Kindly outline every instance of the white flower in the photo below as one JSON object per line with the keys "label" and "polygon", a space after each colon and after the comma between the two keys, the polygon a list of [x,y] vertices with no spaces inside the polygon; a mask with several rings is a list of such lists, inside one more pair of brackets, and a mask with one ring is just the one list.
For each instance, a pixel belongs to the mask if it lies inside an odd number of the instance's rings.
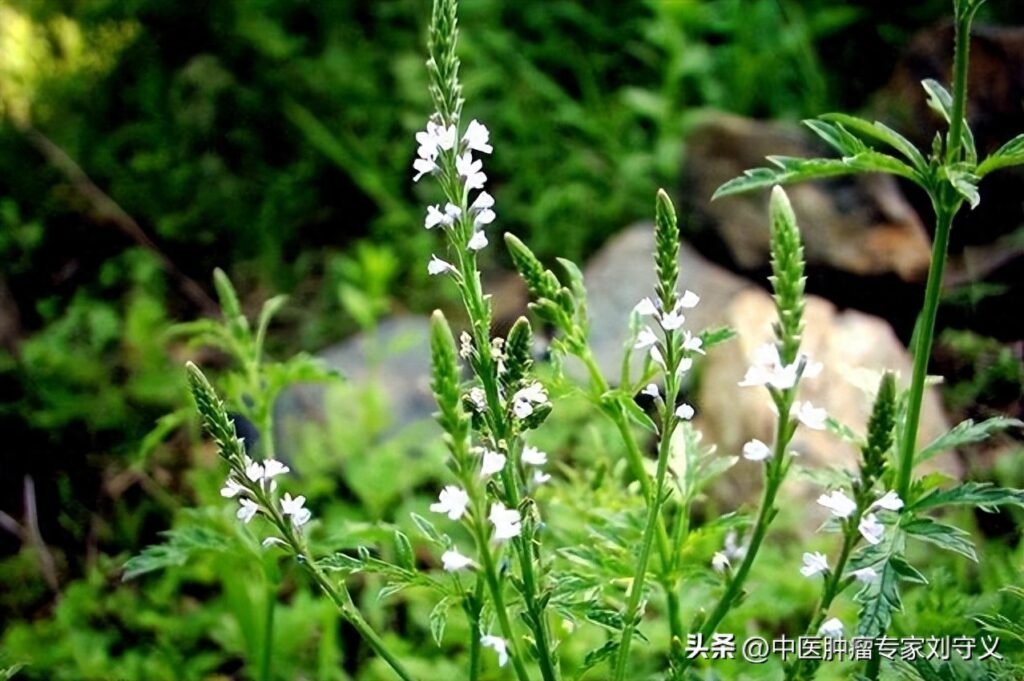
{"label": "white flower", "polygon": [[856,510],[857,506],[855,502],[851,499],[841,490],[834,490],[829,495],[820,495],[816,503],[830,510],[834,516],[841,518],[848,518]]}
{"label": "white flower", "polygon": [[448,485],[443,488],[439,494],[438,501],[430,505],[429,510],[432,512],[446,514],[450,520],[459,520],[464,514],[469,504],[470,499],[466,491],[454,485]]}
{"label": "white flower", "polygon": [[[815,378],[820,375],[823,369],[823,363],[807,360],[802,375],[803,378]],[[805,357],[807,356],[803,355],[801,356]]]}
{"label": "white flower", "polygon": [[792,388],[796,384],[797,376],[797,364],[783,365],[779,354],[778,347],[773,343],[767,343],[756,349],[754,360],[743,379],[738,385],[742,387],[761,386],[770,386],[780,390]]}
{"label": "white flower", "polygon": [[463,139],[469,149],[478,151],[482,153],[492,153],[493,149],[489,143],[489,131],[486,126],[473,119],[468,125],[465,133]]}
{"label": "white flower", "polygon": [[416,183],[425,174],[430,174],[434,172],[439,168],[435,161],[433,160],[422,158],[418,158],[413,162],[413,167],[416,172],[413,179]]}
{"label": "white flower", "polygon": [[823,408],[816,408],[809,402],[799,402],[794,405],[795,416],[806,427],[816,430],[824,430],[826,427],[827,411]]}
{"label": "white flower", "polygon": [[468,396],[470,400],[478,411],[485,411],[487,407],[486,395],[483,389],[479,387],[475,387],[470,389]]}
{"label": "white flower", "polygon": [[743,446],[742,452],[745,459],[752,461],[762,461],[768,458],[772,453],[770,447],[763,442],[757,439],[752,439]]}
{"label": "white flower", "polygon": [[818,632],[820,636],[831,638],[840,638],[843,636],[844,628],[842,622],[837,618],[831,618],[822,624]]}
{"label": "white flower", "polygon": [[686,290],[682,296],[678,304],[682,309],[691,309],[697,306],[700,301],[700,297],[690,290]]}
{"label": "white flower", "polygon": [[470,211],[474,213],[479,213],[492,208],[495,204],[494,197],[486,191],[481,191],[473,202],[470,207]]}
{"label": "white flower", "polygon": [[463,155],[456,157],[456,168],[459,176],[465,179],[465,186],[467,190],[478,189],[483,187],[486,180],[486,176],[482,171],[482,161],[473,159],[470,151],[467,150]]}
{"label": "white flower", "polygon": [[694,352],[701,354],[706,354],[702,348],[703,346],[703,342],[701,337],[692,335],[689,330],[685,330],[683,339],[682,348],[687,351]]}
{"label": "white flower", "polygon": [[661,316],[659,322],[663,329],[667,331],[676,330],[682,327],[685,321],[685,316],[674,310]]}
{"label": "white flower", "polygon": [[506,642],[503,638],[490,635],[483,635],[479,642],[485,647],[493,648],[497,654],[499,667],[503,667],[508,661],[509,657]]}
{"label": "white flower", "polygon": [[490,209],[485,209],[478,212],[474,217],[474,227],[478,228],[492,223],[496,218],[496,213]]}
{"label": "white flower", "polygon": [[429,230],[438,225],[444,225],[445,223],[446,217],[439,209],[437,205],[431,205],[427,207],[427,214],[424,223],[424,227]]}
{"label": "white flower", "polygon": [[884,532],[884,526],[878,520],[874,513],[869,513],[861,519],[858,528],[863,538],[871,544],[876,545],[880,543]]}
{"label": "white flower", "polygon": [[480,473],[481,477],[488,477],[503,470],[505,466],[507,459],[505,455],[495,451],[489,450],[484,450],[482,458],[481,469]]}
{"label": "white flower", "polygon": [[872,504],[871,508],[879,508],[891,511],[898,511],[903,508],[904,503],[895,491],[890,491],[878,499]]}
{"label": "white flower", "polygon": [[513,411],[516,417],[523,420],[533,414],[534,409],[533,404],[546,404],[548,401],[548,397],[544,388],[540,383],[535,382],[513,394]]}
{"label": "white flower", "polygon": [[731,565],[729,558],[724,552],[718,551],[713,556],[711,564],[715,571],[721,573],[725,572]]}
{"label": "white flower", "polygon": [[475,231],[468,243],[467,248],[472,251],[480,251],[488,245],[488,240],[483,231]]}
{"label": "white flower", "polygon": [[274,459],[267,459],[263,461],[263,481],[270,480],[275,477],[290,472],[290,470],[288,466]]}
{"label": "white flower", "polygon": [[819,552],[810,553],[806,551],[803,555],[803,565],[800,570],[801,574],[806,577],[811,577],[817,574],[826,572],[828,569],[827,559],[825,555]]}
{"label": "white flower", "polygon": [[649,353],[652,361],[663,369],[667,369],[666,363],[663,355],[658,347],[655,345],[650,348]]}
{"label": "white flower", "polygon": [[693,407],[686,403],[684,403],[679,405],[675,411],[675,416],[683,420],[689,420],[693,418],[695,411]]}
{"label": "white flower", "polygon": [[538,486],[546,483],[551,480],[551,475],[544,472],[540,470],[535,470],[533,474],[532,479],[533,483]]}
{"label": "white flower", "polygon": [[642,316],[650,316],[658,314],[658,309],[654,302],[648,296],[639,301],[634,308],[635,312]]}
{"label": "white flower", "polygon": [[744,558],[747,552],[747,547],[737,545],[737,534],[735,530],[731,530],[725,535],[724,546],[724,554],[731,559],[739,560]]}
{"label": "white flower", "polygon": [[661,395],[658,387],[655,383],[648,383],[645,387],[640,393],[649,396],[653,398],[657,398]]}
{"label": "white flower", "polygon": [[293,499],[289,493],[285,493],[284,497],[281,500],[282,513],[291,516],[292,523],[296,527],[301,527],[311,519],[311,512],[307,509],[303,507],[305,502],[305,497],[301,495]]}
{"label": "white flower", "polygon": [[871,567],[866,567],[853,571],[851,574],[859,581],[866,584],[876,581],[878,577],[878,573]]}
{"label": "white flower", "polygon": [[462,570],[472,565],[473,561],[469,558],[461,554],[457,549],[454,548],[447,551],[442,554],[442,561],[444,570],[451,572]]}
{"label": "white flower", "polygon": [[245,488],[241,485],[231,476],[226,479],[224,487],[220,491],[221,496],[227,498],[232,498],[245,491]]}
{"label": "white flower", "polygon": [[428,274],[433,275],[439,275],[448,272],[456,272],[455,267],[449,263],[436,257],[436,255],[432,255],[427,267]]}
{"label": "white flower", "polygon": [[[457,134],[457,130],[455,125],[451,125],[446,127],[435,125],[435,138],[438,147],[443,150],[450,150],[454,148]],[[428,130],[430,126],[428,123]]]}
{"label": "white flower", "polygon": [[259,510],[259,506],[254,502],[246,498],[240,498],[240,507],[236,513],[236,517],[246,523],[250,521]]}
{"label": "white flower", "polygon": [[548,460],[548,457],[546,453],[532,446],[525,446],[520,459],[526,464],[536,466],[541,466],[547,464]]}
{"label": "white flower", "polygon": [[468,332],[464,331],[460,333],[460,343],[459,354],[462,359],[468,359],[472,354],[473,346],[473,342],[472,338]]}
{"label": "white flower", "polygon": [[494,526],[494,540],[500,542],[519,536],[521,532],[521,516],[518,510],[514,509],[508,509],[500,502],[493,503],[488,517],[490,521]]}
{"label": "white flower", "polygon": [[634,348],[638,350],[650,347],[656,344],[658,340],[658,338],[650,327],[645,326],[638,333]]}
{"label": "white flower", "polygon": [[264,467],[259,463],[247,458],[245,464],[245,476],[252,482],[262,482],[264,474]]}

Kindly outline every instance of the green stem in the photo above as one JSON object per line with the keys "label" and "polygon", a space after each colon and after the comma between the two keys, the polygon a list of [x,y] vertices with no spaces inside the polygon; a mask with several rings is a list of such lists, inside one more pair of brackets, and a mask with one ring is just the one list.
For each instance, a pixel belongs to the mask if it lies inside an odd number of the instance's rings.
{"label": "green stem", "polygon": [[[783,400],[779,413],[775,446],[773,456],[766,469],[766,478],[759,510],[752,535],[742,562],[729,581],[724,592],[711,613],[704,622],[699,633],[704,639],[708,639],[715,631],[721,621],[733,606],[740,593],[770,526],[776,514],[775,501],[779,489],[784,479],[787,468],[784,463],[791,430],[788,414],[796,388],[792,388]],[[680,674],[693,664],[693,659],[685,655],[678,663]]]}
{"label": "green stem", "polygon": [[276,585],[268,576],[268,581],[265,598],[263,640],[260,664],[260,681],[271,681],[271,670],[273,643],[274,622],[276,606]]}
{"label": "green stem", "polygon": [[481,645],[480,640],[482,633],[479,620],[485,582],[483,578],[477,575],[475,592],[473,604],[473,611],[470,615],[470,626],[471,630],[470,637],[469,660],[469,681],[478,681],[480,672]]}
{"label": "green stem", "polygon": [[678,393],[678,379],[674,374],[677,363],[672,361],[672,337],[667,343],[669,354],[667,365],[672,368],[666,374],[666,396],[664,405],[655,482],[648,500],[648,514],[634,576],[631,584],[624,625],[614,675],[615,681],[623,681],[625,677],[631,641],[638,622],[640,600],[643,594],[648,562],[661,517],[661,510],[664,497],[664,486],[671,447],[671,438],[675,424],[674,406]]}
{"label": "green stem", "polygon": [[[670,631],[673,636],[685,641],[678,593],[671,575],[675,566],[673,547],[670,543],[663,517],[659,514],[657,519],[656,534],[657,546],[662,568],[661,581],[666,594]],[[652,487],[650,477],[645,470],[643,456],[627,417],[621,409],[603,410],[613,421],[626,448],[626,458],[633,475],[638,482],[649,506],[652,502]],[[584,364],[590,376],[593,399],[600,405],[600,398],[609,390],[609,386],[597,365],[596,360],[589,346],[584,346],[576,355]]]}
{"label": "green stem", "polygon": [[[845,528],[844,542],[834,570],[830,571],[826,579],[820,602],[806,629],[805,636],[811,637],[816,635],[836,596],[849,585],[844,583],[843,576],[847,562],[857,541],[858,532],[857,527],[860,520],[860,513],[855,513],[848,519]],[[821,661],[796,659],[789,667],[786,674],[786,679],[800,680],[801,679],[812,679]]]}
{"label": "green stem", "polygon": [[933,342],[933,338],[951,227],[955,210],[940,207],[937,216],[937,224],[933,247],[931,265],[926,287],[924,304],[921,315],[914,349],[913,370],[906,417],[900,446],[899,471],[896,489],[900,497],[909,503],[909,492],[916,449],[918,430],[928,364]]}
{"label": "green stem", "polygon": [[[492,431],[496,443],[502,440],[509,442],[509,455],[513,454],[511,438],[498,391],[496,366],[492,355],[489,332],[490,316],[473,259],[464,255],[457,240],[452,242],[457,251],[457,267],[463,283],[464,303],[472,325],[474,338],[481,361],[480,376],[486,396]],[[550,636],[544,610],[537,597],[537,582],[533,563],[532,538],[522,537],[513,542],[523,580],[524,601],[529,615],[530,627],[536,639],[539,666],[544,681],[558,681],[559,676],[551,653]],[[502,471],[503,488],[511,508],[518,508],[523,500],[510,465]],[[469,215],[465,197],[462,202],[463,216]]]}
{"label": "green stem", "polygon": [[967,83],[969,67],[970,28],[976,8],[972,8],[958,18],[955,28],[955,43],[953,97],[953,104],[951,115],[949,138],[947,142],[947,162],[953,163],[959,160],[958,156],[962,145],[967,97]]}

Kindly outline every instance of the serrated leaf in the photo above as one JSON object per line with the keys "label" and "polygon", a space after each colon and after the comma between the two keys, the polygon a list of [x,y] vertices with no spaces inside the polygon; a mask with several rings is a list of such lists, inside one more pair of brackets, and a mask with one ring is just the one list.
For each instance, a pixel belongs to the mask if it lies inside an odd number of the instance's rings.
{"label": "serrated leaf", "polygon": [[901,176],[918,184],[923,184],[921,178],[911,167],[899,160],[887,154],[871,150],[853,156],[844,158],[843,162],[851,168],[861,172],[876,172]]}
{"label": "serrated leaf", "polygon": [[711,348],[734,338],[737,334],[735,330],[727,326],[723,326],[704,330],[699,334],[702,342],[702,349],[706,351]]}
{"label": "serrated leaf", "polygon": [[656,424],[651,418],[634,400],[632,396],[623,393],[619,391],[612,391],[605,394],[604,398],[619,404],[627,416],[633,421],[647,430],[653,433],[657,433],[658,429]]}
{"label": "serrated leaf", "polygon": [[964,556],[977,563],[977,556],[975,548],[969,534],[963,530],[954,526],[941,523],[933,519],[920,516],[911,520],[901,523],[901,527],[908,535]]}
{"label": "serrated leaf", "polygon": [[853,135],[841,125],[833,124],[822,117],[821,119],[814,119],[802,121],[805,125],[843,156],[851,156],[865,151],[867,148],[863,141]]}
{"label": "serrated leaf", "polygon": [[989,482],[967,482],[955,487],[943,490],[934,490],[919,499],[911,505],[910,510],[919,511],[950,505],[966,505],[975,506],[986,512],[993,512],[997,506],[1008,505],[1024,507],[1024,490],[998,487]]}
{"label": "serrated leaf", "polygon": [[928,163],[924,156],[911,141],[901,134],[878,121],[872,122],[852,116],[840,113],[832,113],[820,116],[821,120],[835,123],[844,128],[855,132],[867,138],[886,145],[902,154],[919,173],[925,173],[928,167]]}
{"label": "serrated leaf", "polygon": [[1002,168],[1024,164],[1024,133],[1013,138],[988,157],[977,167],[976,172],[979,177],[983,177],[989,173]]}
{"label": "serrated leaf", "polygon": [[712,200],[725,196],[761,189],[769,188],[779,184],[788,184],[808,180],[839,176],[851,174],[851,169],[840,159],[783,159],[783,157],[773,157],[769,159],[780,168],[760,168],[745,170],[741,176],[727,182],[715,191]]}
{"label": "serrated leaf", "polygon": [[432,637],[438,647],[442,644],[443,637],[446,627],[452,602],[450,598],[446,596],[439,601],[430,612],[429,617],[429,625]]}
{"label": "serrated leaf", "polygon": [[605,660],[613,658],[619,647],[620,643],[617,639],[613,639],[608,641],[601,647],[587,653],[584,659],[582,668],[579,675],[582,676],[583,672],[588,670]]}
{"label": "serrated leaf", "polygon": [[189,526],[170,530],[163,533],[166,538],[165,542],[147,547],[139,554],[126,561],[123,567],[122,581],[128,581],[150,572],[184,565],[193,555],[203,552],[216,552],[228,550],[230,543],[224,535],[209,528],[196,526]]}
{"label": "serrated leaf", "polygon": [[964,445],[986,440],[991,434],[1012,428],[1024,428],[1024,422],[1009,417],[997,416],[976,424],[972,419],[968,419],[958,424],[935,440],[918,453],[914,463],[919,464],[942,452]]}

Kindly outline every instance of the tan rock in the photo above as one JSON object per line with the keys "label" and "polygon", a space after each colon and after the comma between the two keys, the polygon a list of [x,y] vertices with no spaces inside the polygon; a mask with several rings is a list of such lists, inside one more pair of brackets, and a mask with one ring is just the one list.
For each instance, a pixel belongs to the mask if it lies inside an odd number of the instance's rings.
{"label": "tan rock", "polygon": [[[830,415],[860,434],[865,431],[873,397],[882,370],[896,370],[901,385],[908,383],[912,368],[910,356],[886,321],[855,311],[838,311],[829,301],[811,296],[807,300],[803,349],[813,360],[823,362],[824,369],[819,377],[802,381],[800,398],[826,409]],[[760,289],[749,288],[738,294],[723,312],[723,320],[737,331],[739,337],[709,353],[705,362],[696,400],[701,412],[698,424],[709,440],[716,443],[723,454],[739,454],[744,443],[755,437],[769,443],[772,439],[775,421],[768,396],[763,389],[738,386],[758,346],[773,339],[772,322],[777,317],[772,297]],[[799,428],[791,447],[801,455],[803,464],[812,470],[831,467],[853,469],[860,453],[829,432]],[[761,479],[759,467],[741,459],[715,495],[734,502],[753,499]],[[949,428],[936,390],[930,387],[925,396],[919,436],[920,445],[928,443]],[[923,470],[940,470],[955,477],[962,475],[958,460],[951,454],[944,454],[924,464]],[[815,498],[821,489],[807,483],[793,485],[792,492],[809,499]]]}

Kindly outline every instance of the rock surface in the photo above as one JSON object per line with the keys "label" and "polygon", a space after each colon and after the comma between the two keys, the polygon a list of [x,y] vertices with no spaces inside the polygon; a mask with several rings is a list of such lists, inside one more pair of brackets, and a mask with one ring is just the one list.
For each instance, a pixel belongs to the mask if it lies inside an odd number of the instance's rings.
{"label": "rock surface", "polygon": [[[864,175],[788,186],[787,190],[803,232],[807,263],[812,266],[823,265],[839,271],[863,276],[893,273],[905,281],[923,281],[930,258],[930,240],[917,213],[904,198],[894,180],[888,176]],[[709,201],[717,187],[748,169],[765,166],[769,155],[805,157],[833,156],[811,132],[794,126],[753,120],[718,113],[698,126],[689,137],[683,195],[701,230],[719,236],[731,260],[742,270],[753,270],[769,263],[769,228],[766,216],[766,192],[756,192]]]}

